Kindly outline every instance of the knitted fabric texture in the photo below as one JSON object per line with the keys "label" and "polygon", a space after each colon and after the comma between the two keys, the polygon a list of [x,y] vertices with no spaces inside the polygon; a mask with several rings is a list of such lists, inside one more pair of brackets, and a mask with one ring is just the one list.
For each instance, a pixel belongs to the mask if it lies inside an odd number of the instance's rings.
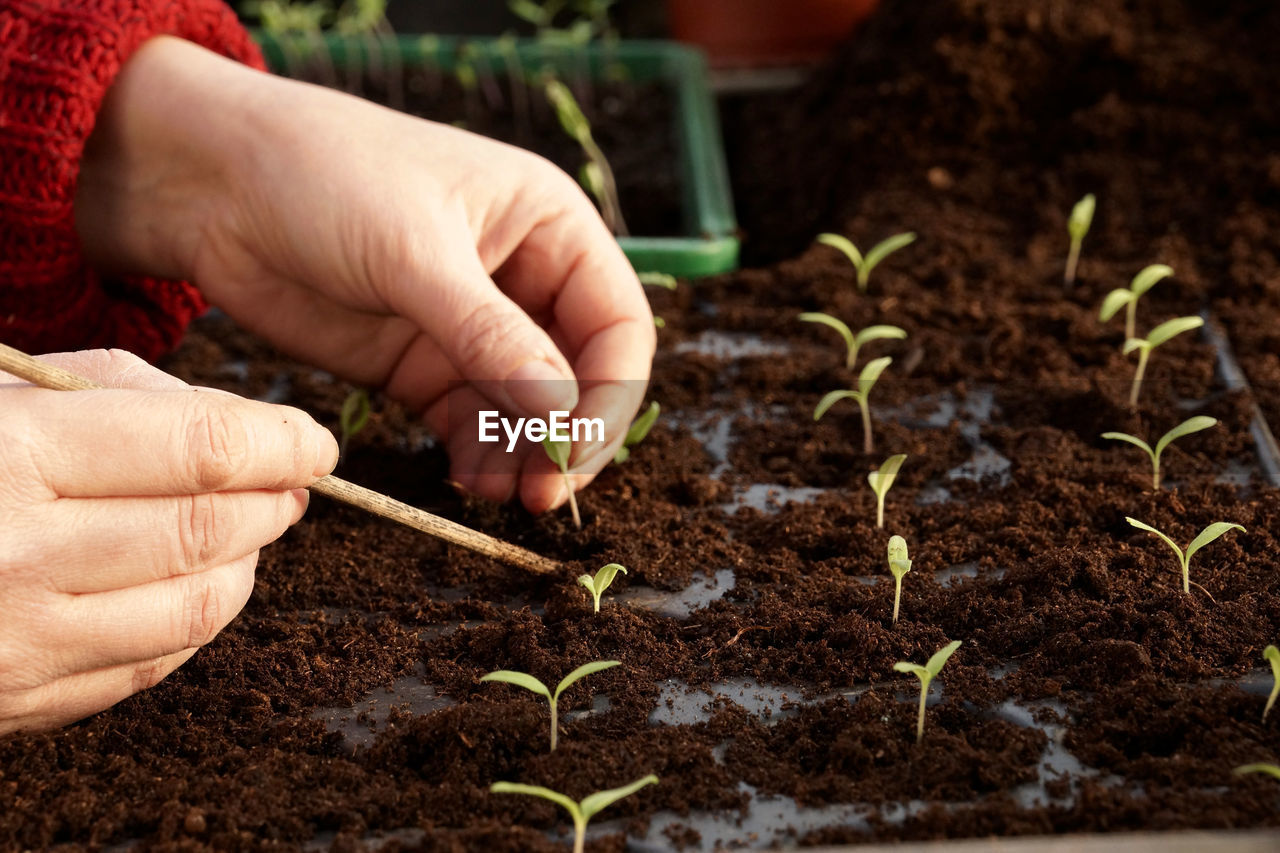
{"label": "knitted fabric texture", "polygon": [[218,0],[0,0],[0,341],[34,353],[102,347],[124,347],[151,361],[174,348],[189,322],[206,307],[198,292],[189,283],[137,277],[106,277],[87,267],[74,225],[73,204],[81,157],[105,94],[125,62],[150,37],[163,34],[181,37],[228,57],[261,68],[263,58],[229,8]]}

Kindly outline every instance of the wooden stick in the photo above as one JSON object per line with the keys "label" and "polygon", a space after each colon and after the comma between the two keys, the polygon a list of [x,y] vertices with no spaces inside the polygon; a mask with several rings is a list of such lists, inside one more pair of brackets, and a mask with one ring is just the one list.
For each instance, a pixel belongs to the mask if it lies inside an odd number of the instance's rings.
{"label": "wooden stick", "polygon": [[[552,574],[562,568],[560,564],[517,546],[334,476],[326,475],[308,487],[311,491],[348,504],[516,567],[538,574]],[[0,369],[38,386],[54,390],[91,390],[105,387],[92,381],[34,358],[19,350],[0,343]]]}

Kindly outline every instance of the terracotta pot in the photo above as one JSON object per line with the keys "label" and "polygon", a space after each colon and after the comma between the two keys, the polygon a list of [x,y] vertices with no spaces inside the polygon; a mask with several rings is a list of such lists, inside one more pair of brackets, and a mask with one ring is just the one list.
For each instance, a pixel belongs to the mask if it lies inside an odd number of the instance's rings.
{"label": "terracotta pot", "polygon": [[667,0],[669,21],[673,36],[678,40],[698,45],[707,52],[710,63],[717,67],[775,65],[806,63],[820,59],[874,9],[879,0]]}

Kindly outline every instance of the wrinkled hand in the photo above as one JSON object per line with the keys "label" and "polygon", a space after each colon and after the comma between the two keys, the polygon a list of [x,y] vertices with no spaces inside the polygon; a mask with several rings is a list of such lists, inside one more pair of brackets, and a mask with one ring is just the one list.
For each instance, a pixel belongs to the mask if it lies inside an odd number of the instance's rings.
{"label": "wrinkled hand", "polygon": [[305,487],[334,467],[338,452],[333,436],[302,412],[205,389],[197,391],[122,351],[94,351],[45,357],[51,362],[110,387],[100,391],[59,392],[35,388],[0,372],[0,568],[0,732],[56,726],[87,716],[161,681],[224,628],[249,599],[259,550],[301,517],[308,503]]}
{"label": "wrinkled hand", "polygon": [[476,442],[478,410],[498,408],[506,414],[544,416],[552,408],[573,409],[575,417],[605,417],[611,442],[576,450],[573,464],[579,488],[607,463],[644,394],[655,343],[651,313],[635,275],[586,197],[569,177],[541,157],[448,126],[415,119],[330,90],[258,74],[175,38],[152,39],[126,66],[110,95],[88,153],[77,200],[77,221],[92,261],[109,268],[189,278],[219,307],[284,350],[359,383],[379,386],[423,416],[448,442],[456,481],[498,501],[518,495],[534,512],[558,505],[567,497],[561,480],[540,448],[527,446],[514,465],[501,446]]}

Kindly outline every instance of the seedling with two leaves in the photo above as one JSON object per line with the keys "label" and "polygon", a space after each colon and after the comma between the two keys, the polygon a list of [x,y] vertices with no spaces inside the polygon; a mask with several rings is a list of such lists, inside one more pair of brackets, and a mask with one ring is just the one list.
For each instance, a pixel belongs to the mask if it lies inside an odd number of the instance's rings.
{"label": "seedling with two leaves", "polygon": [[1150,353],[1171,339],[1185,332],[1202,327],[1205,321],[1199,316],[1187,316],[1172,319],[1156,326],[1145,339],[1129,338],[1123,346],[1123,354],[1138,351],[1138,362],[1132,382],[1129,403],[1130,407],[1136,407],[1141,386]]}
{"label": "seedling with two leaves", "polygon": [[569,473],[569,461],[572,451],[572,441],[557,441],[548,436],[543,442],[543,446],[547,455],[560,469],[568,496],[568,500],[571,510],[572,518],[576,528],[581,529],[582,525],[581,519],[572,482]]}
{"label": "seedling with two leaves", "polygon": [[627,569],[619,564],[611,563],[599,568],[594,577],[587,574],[580,575],[577,582],[588,589],[593,597],[594,613],[599,613],[602,594],[612,583],[618,572],[627,574]]}
{"label": "seedling with two leaves", "polygon": [[835,248],[844,254],[855,267],[859,292],[866,293],[870,275],[874,268],[889,255],[915,241],[916,235],[910,232],[904,232],[890,237],[873,246],[864,256],[860,251],[848,238],[832,233],[823,233],[818,235],[817,242]]}
{"label": "seedling with two leaves", "polygon": [[1091,225],[1096,206],[1096,199],[1092,193],[1086,195],[1074,205],[1067,224],[1067,228],[1070,240],[1070,247],[1064,274],[1064,284],[1069,285],[1074,284],[1082,242]]}
{"label": "seedling with two leaves", "polygon": [[864,453],[871,454],[874,449],[871,418],[868,401],[869,394],[882,373],[892,362],[892,357],[882,357],[867,363],[860,372],[857,382],[857,389],[841,389],[830,392],[821,399],[814,411],[814,421],[818,420],[838,401],[844,399],[853,399],[858,405],[861,411],[864,434]]}
{"label": "seedling with two leaves", "polygon": [[893,665],[896,672],[915,674],[920,682],[920,693],[917,724],[917,743],[922,742],[925,719],[925,714],[928,691],[932,680],[936,678],[948,660],[961,645],[962,641],[956,639],[931,656],[927,663],[923,666],[908,662],[898,662]]}
{"label": "seedling with two leaves", "polygon": [[622,444],[615,454],[613,461],[619,465],[629,459],[631,452],[630,448],[634,447],[643,441],[654,425],[661,411],[659,403],[654,400],[645,412],[638,416],[629,427]]}
{"label": "seedling with two leaves", "polygon": [[492,793],[520,794],[537,797],[556,803],[565,809],[573,820],[575,833],[573,849],[574,853],[584,853],[586,827],[593,816],[614,803],[631,795],[645,786],[659,783],[657,775],[650,774],[625,786],[592,794],[577,803],[568,796],[544,787],[508,782],[497,782],[492,784],[490,789]]}
{"label": "seedling with two leaves", "polygon": [[1160,264],[1146,266],[1133,278],[1128,288],[1118,288],[1109,292],[1104,299],[1099,315],[1102,322],[1107,322],[1122,308],[1126,309],[1125,322],[1125,340],[1136,338],[1136,307],[1140,298],[1158,282],[1174,273],[1173,268]]}
{"label": "seedling with two leaves", "polygon": [[893,625],[898,621],[899,609],[903,577],[912,569],[912,562],[909,558],[907,543],[904,538],[899,535],[893,535],[888,542],[887,551],[887,559],[890,570],[895,580],[895,592],[892,619]]}
{"label": "seedling with two leaves", "polygon": [[884,529],[884,508],[886,495],[893,484],[900,469],[908,454],[897,454],[888,458],[877,471],[872,471],[867,474],[867,480],[877,499],[877,528]]}
{"label": "seedling with two leaves", "polygon": [[1153,491],[1159,491],[1161,487],[1161,472],[1160,461],[1162,453],[1170,443],[1177,439],[1215,426],[1218,422],[1215,418],[1204,416],[1194,416],[1171,429],[1158,440],[1154,449],[1145,441],[1129,434],[1118,432],[1106,432],[1100,436],[1105,439],[1123,441],[1138,447],[1146,452],[1151,461],[1153,470]]}
{"label": "seedling with two leaves", "polygon": [[876,340],[891,339],[901,340],[907,337],[906,331],[897,326],[887,325],[874,325],[863,329],[855,334],[844,322],[828,314],[820,312],[807,312],[799,315],[801,321],[823,324],[837,331],[845,341],[847,349],[846,356],[846,368],[850,370],[854,369],[861,346]]}
{"label": "seedling with two leaves", "polygon": [[1189,566],[1191,558],[1198,550],[1211,543],[1232,529],[1238,529],[1244,533],[1245,528],[1239,524],[1223,522],[1215,522],[1204,528],[1192,541],[1184,551],[1167,535],[1145,523],[1126,516],[1126,521],[1133,527],[1155,534],[1173,550],[1178,559],[1182,575],[1184,593],[1190,593]]}
{"label": "seedling with two leaves", "polygon": [[545,94],[565,132],[580,145],[588,159],[579,172],[579,181],[596,199],[600,205],[602,217],[613,234],[623,236],[628,233],[619,202],[616,180],[606,157],[595,141],[588,121],[571,91],[562,81],[549,77],[544,84]]}
{"label": "seedling with two leaves", "polygon": [[500,670],[488,673],[479,680],[483,682],[500,682],[518,686],[545,697],[549,703],[551,723],[550,732],[550,751],[556,750],[558,739],[558,701],[564,690],[585,676],[619,665],[621,661],[607,660],[587,663],[574,670],[562,679],[553,692],[537,678],[522,672],[506,670]]}

